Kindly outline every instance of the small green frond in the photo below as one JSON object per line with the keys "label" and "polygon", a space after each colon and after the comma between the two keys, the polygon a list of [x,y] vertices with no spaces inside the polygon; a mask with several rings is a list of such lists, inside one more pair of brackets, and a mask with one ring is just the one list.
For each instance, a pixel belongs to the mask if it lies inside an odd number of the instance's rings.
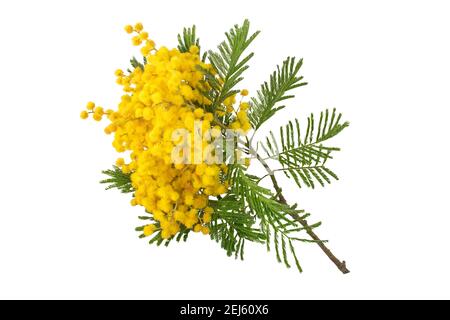
{"label": "small green frond", "polygon": [[134,191],[131,181],[130,174],[123,173],[121,169],[114,165],[112,169],[105,170],[101,172],[110,178],[108,178],[100,181],[101,184],[107,184],[105,189],[107,190],[115,188],[120,190],[123,193],[130,193]]}
{"label": "small green frond", "polygon": [[151,216],[138,216],[138,219],[143,220],[153,220],[153,217]]}
{"label": "small green frond", "polygon": [[314,124],[314,115],[312,114],[307,118],[308,124],[308,128],[305,136],[304,143],[314,143],[316,144],[327,140],[332,138],[338,134],[347,127],[349,126],[349,122],[342,122],[342,113],[337,114],[335,107],[331,112],[327,109],[320,113],[319,122],[316,128]]}
{"label": "small green frond", "polygon": [[290,251],[291,252],[295,262],[297,268],[299,272],[302,272],[302,269],[296,254],[295,249],[292,243],[291,239],[289,239],[289,243]]}
{"label": "small green frond", "polygon": [[144,56],[144,60],[145,61],[141,62],[136,59],[136,57],[133,57],[130,61],[131,66],[135,69],[137,68],[141,68],[139,69],[144,70],[144,65],[146,64],[146,60]]}
{"label": "small green frond", "polygon": [[200,48],[199,42],[199,38],[196,37],[196,27],[194,24],[192,27],[188,28],[183,28],[183,32],[181,36],[179,33],[177,37],[178,39],[178,48],[180,52],[184,53],[185,52],[189,52],[190,47],[194,45],[195,45]]}
{"label": "small green frond", "polygon": [[[149,241],[149,244],[155,244],[159,246],[163,244],[167,247],[174,239],[178,242],[182,241],[186,242],[189,234],[192,230],[184,227],[183,226],[179,232],[178,232],[176,236],[172,236],[171,238],[167,239],[163,238],[161,234],[161,230],[159,230],[152,235]],[[140,237],[145,237],[142,235],[140,235]]]}
{"label": "small green frond", "polygon": [[333,179],[338,180],[338,176],[330,169],[326,165],[327,160],[332,158],[332,153],[341,149],[335,147],[325,146],[322,144],[336,135],[349,126],[349,122],[341,122],[341,114],[337,114],[334,108],[331,113],[328,109],[320,113],[319,121],[316,123],[313,113],[307,119],[307,123],[305,134],[302,134],[300,124],[298,120],[290,121],[284,126],[280,127],[278,140],[272,132],[265,140],[265,143],[259,143],[269,159],[277,160],[284,167],[275,171],[283,171],[287,177],[292,178],[299,187],[305,186],[313,189],[317,185],[325,186],[326,184],[330,184]]}
{"label": "small green frond", "polygon": [[297,185],[301,188],[303,184],[308,187],[315,188],[317,182],[323,187],[327,184],[331,184],[332,179],[339,180],[338,176],[330,169],[322,165],[315,165],[311,166],[290,167],[285,169],[284,171],[287,176],[293,178]]}
{"label": "small green frond", "polygon": [[176,237],[174,237],[177,242],[184,241],[182,242],[186,242],[191,231],[191,229],[186,228],[182,228],[179,232]]}
{"label": "small green frond", "polygon": [[295,57],[289,57],[285,60],[284,60],[281,66],[277,66],[277,68],[270,76],[269,82],[264,82],[254,98],[251,99],[252,103],[249,113],[249,119],[254,129],[257,130],[260,126],[277,112],[285,107],[284,105],[276,105],[280,102],[294,97],[294,95],[288,95],[287,92],[293,89],[308,84],[305,82],[301,82],[303,77],[297,75],[302,65],[302,59],[296,61]]}
{"label": "small green frond", "polygon": [[253,53],[243,56],[244,52],[259,33],[259,31],[249,35],[250,22],[246,19],[241,26],[235,25],[229,32],[225,33],[227,41],[223,41],[218,47],[217,51],[208,51],[208,57],[209,61],[218,75],[214,75],[205,70],[206,80],[212,89],[204,94],[212,103],[211,109],[214,110],[218,107],[228,98],[239,92],[235,87],[242,79],[243,72],[248,69],[248,62],[253,57]]}
{"label": "small green frond", "polygon": [[[276,255],[277,261],[282,262],[288,267],[290,267],[289,256],[289,252],[292,256],[295,262],[297,268],[301,273],[301,268],[296,255],[292,241],[302,240],[300,238],[294,237],[290,234],[305,230],[293,217],[296,216],[305,218],[309,215],[302,210],[298,210],[295,205],[291,207],[275,200],[275,195],[269,190],[258,185],[259,178],[246,174],[242,167],[236,166],[233,171],[232,179],[233,183],[233,192],[239,195],[245,200],[245,204],[260,222],[260,231],[265,235],[267,248],[268,252],[273,247]],[[287,249],[289,243],[289,251]]]}
{"label": "small green frond", "polygon": [[253,227],[255,223],[255,218],[246,211],[242,201],[243,200],[232,194],[228,194],[223,198],[216,201],[210,201],[210,205],[214,208],[214,212],[210,226],[210,232],[211,238],[220,244],[222,248],[226,250],[228,256],[234,255],[243,259],[244,253],[243,251],[245,240],[248,240],[254,242],[265,242],[265,236],[260,229]]}
{"label": "small green frond", "polygon": [[[303,272],[301,267],[294,248],[293,241],[297,241],[304,242],[303,239],[291,236],[290,233],[295,231],[285,230],[281,226],[267,224],[263,221],[261,226],[264,231],[268,234],[267,239],[267,249],[269,252],[272,246],[275,251],[275,255],[278,262],[284,264],[288,269],[291,266],[289,260],[289,253],[292,257],[299,272]],[[289,252],[287,250],[287,243],[289,246]],[[268,235],[272,234],[272,236]]]}
{"label": "small green frond", "polygon": [[295,226],[297,224],[290,219],[290,214],[294,212],[290,207],[275,200],[275,195],[270,190],[258,185],[259,179],[253,178],[245,173],[242,167],[237,166],[233,172],[232,181],[233,181],[232,186],[233,193],[240,195],[246,202],[250,211],[261,220],[266,220],[272,224],[283,225],[285,222]]}

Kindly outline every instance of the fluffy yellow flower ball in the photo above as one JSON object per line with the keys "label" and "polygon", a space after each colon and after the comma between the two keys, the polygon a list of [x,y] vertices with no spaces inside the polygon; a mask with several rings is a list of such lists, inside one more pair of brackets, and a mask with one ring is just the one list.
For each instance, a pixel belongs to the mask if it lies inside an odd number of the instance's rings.
{"label": "fluffy yellow flower ball", "polygon": [[[215,115],[197,106],[207,106],[211,103],[203,95],[199,89],[207,90],[208,86],[204,80],[204,74],[198,67],[213,71],[212,66],[201,61],[198,47],[192,46],[188,52],[162,47],[155,49],[155,44],[144,30],[142,24],[138,23],[133,28],[130,24],[124,28],[127,33],[137,33],[132,39],[134,45],[142,45],[141,51],[145,56],[146,64],[138,67],[126,74],[120,69],[115,72],[118,84],[122,86],[124,93],[116,111],[104,110],[93,103],[87,105],[95,120],[99,121],[105,116],[111,122],[104,132],[114,134],[113,146],[118,153],[128,152],[131,158],[127,163],[124,158],[119,158],[115,163],[125,173],[130,173],[132,185],[135,190],[131,204],[143,206],[153,217],[156,223],[143,227],[144,236],[152,235],[156,230],[161,230],[161,238],[169,239],[182,230],[189,229],[205,234],[209,233],[208,224],[212,221],[213,209],[208,206],[210,196],[218,196],[228,191],[228,185],[226,176],[227,166],[215,164],[215,156],[210,157],[208,163],[204,156],[211,144],[207,141],[201,141],[200,145],[196,145],[194,137],[198,123],[203,131],[213,128],[217,131],[212,136],[220,136],[221,128],[214,124]],[[236,113],[236,121],[230,126],[246,131],[251,127],[245,109]],[[174,151],[181,141],[189,151],[186,161],[179,163],[173,161]],[[231,108],[235,100],[235,95],[224,101],[225,109]],[[183,128],[187,134],[174,140],[174,133]],[[81,117],[88,116],[86,111]],[[200,162],[196,159],[200,153]]]}

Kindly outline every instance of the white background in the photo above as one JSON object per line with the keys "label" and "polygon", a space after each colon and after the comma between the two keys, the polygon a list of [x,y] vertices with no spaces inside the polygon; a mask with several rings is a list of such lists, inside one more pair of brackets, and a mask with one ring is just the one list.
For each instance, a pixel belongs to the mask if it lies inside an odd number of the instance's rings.
{"label": "white background", "polygon": [[[209,1],[2,1],[0,5],[0,104],[1,108],[0,143],[0,298],[142,298],[146,299],[195,298],[269,298],[276,299],[351,298],[449,298],[450,283],[448,177],[448,146],[450,51],[448,32],[450,28],[449,9],[445,1],[224,1],[221,8]],[[277,263],[273,253],[266,253],[264,246],[248,245],[244,262],[228,258],[216,243],[201,235],[193,236],[188,242],[165,248],[154,247],[139,239],[134,231],[141,209],[129,207],[129,196],[102,190],[100,170],[110,167],[116,156],[111,146],[111,137],[103,134],[103,124],[80,121],[79,112],[90,99],[106,107],[114,107],[121,93],[112,76],[115,69],[127,66],[128,59],[137,52],[122,29],[125,24],[142,21],[158,45],[176,46],[176,33],[186,26],[196,22],[203,48],[214,48],[228,28],[246,18],[251,19],[252,27],[263,31],[252,47],[256,53],[244,84],[252,93],[286,55],[304,57],[303,75],[310,84],[297,90],[297,97],[263,129],[264,133],[294,117],[305,119],[309,112],[336,106],[352,124],[335,142],[343,149],[331,165],[342,179],[325,188],[298,191],[292,184],[284,189],[289,200],[312,212],[314,221],[321,220],[324,224],[318,231],[339,258],[347,260],[351,274],[343,276],[315,245],[300,245],[297,250],[305,272],[300,274]]]}

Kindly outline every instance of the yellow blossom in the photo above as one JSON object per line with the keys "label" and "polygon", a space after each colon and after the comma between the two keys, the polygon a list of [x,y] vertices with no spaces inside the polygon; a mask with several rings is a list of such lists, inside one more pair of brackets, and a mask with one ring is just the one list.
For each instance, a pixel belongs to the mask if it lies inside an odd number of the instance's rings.
{"label": "yellow blossom", "polygon": [[134,27],[134,30],[138,32],[141,32],[143,29],[143,24],[141,23],[136,23]]}
{"label": "yellow blossom", "polygon": [[93,102],[88,102],[86,108],[88,110],[93,110],[95,107],[95,103]]}
{"label": "yellow blossom", "polygon": [[205,235],[209,234],[209,230],[210,231],[208,227],[204,226],[201,227],[201,232]]}
{"label": "yellow blossom", "polygon": [[124,159],[122,158],[118,158],[116,161],[116,165],[120,167],[124,165],[125,163]]}
{"label": "yellow blossom", "polygon": [[155,232],[156,228],[157,227],[153,224],[148,224],[150,225],[146,225],[143,229],[144,236],[149,236]]}
{"label": "yellow blossom", "polygon": [[131,25],[126,25],[124,28],[125,31],[130,34],[132,33],[134,29],[133,28]]}
{"label": "yellow blossom", "polygon": [[83,119],[87,119],[88,117],[88,112],[84,110],[80,113],[80,118]]}
{"label": "yellow blossom", "polygon": [[[222,128],[214,121],[217,115],[209,111],[208,106],[211,102],[204,98],[202,90],[208,89],[202,69],[214,71],[212,66],[202,61],[198,46],[191,46],[188,52],[181,52],[177,49],[170,49],[163,46],[156,50],[154,42],[143,28],[142,24],[138,23],[134,27],[129,25],[124,28],[127,33],[137,32],[132,37],[133,44],[139,46],[146,59],[145,66],[135,68],[125,75],[121,68],[115,71],[117,82],[124,91],[117,108],[105,110],[91,102],[86,106],[87,110],[92,111],[94,120],[100,121],[105,114],[110,123],[105,129],[105,133],[113,135],[113,145],[117,152],[129,152],[130,158],[121,157],[116,160],[116,164],[125,174],[129,174],[134,191],[131,204],[144,207],[153,217],[155,224],[144,226],[144,236],[158,231],[163,239],[169,239],[185,228],[208,235],[213,212],[209,199],[225,193],[228,188],[227,181],[222,181],[222,173],[226,173],[228,169],[227,165],[218,165],[206,161],[212,157],[203,157],[210,148],[211,139],[202,140],[199,145],[194,143],[194,124],[201,123],[201,132],[207,132],[212,128],[211,137],[216,138],[222,134]],[[175,143],[185,143],[191,151],[188,163],[173,163],[172,159]],[[229,127],[234,128],[245,128],[249,126],[249,122],[245,107],[241,104],[240,111],[234,117]],[[187,130],[188,136],[172,140],[174,131],[181,128]],[[234,95],[226,99],[223,108],[234,110],[233,105],[237,99]],[[193,162],[196,152],[201,153],[201,163]],[[84,111],[82,117],[88,114]]]}

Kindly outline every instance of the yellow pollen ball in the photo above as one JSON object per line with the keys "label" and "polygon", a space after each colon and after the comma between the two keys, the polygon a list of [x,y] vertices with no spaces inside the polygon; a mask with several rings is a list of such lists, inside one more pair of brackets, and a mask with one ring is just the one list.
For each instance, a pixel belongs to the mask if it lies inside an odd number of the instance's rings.
{"label": "yellow pollen ball", "polygon": [[141,23],[136,23],[134,27],[134,30],[138,32],[141,32],[143,29],[143,24]]}
{"label": "yellow pollen ball", "polygon": [[204,114],[204,110],[200,108],[198,108],[194,110],[194,116],[197,118],[199,118],[203,116]]}
{"label": "yellow pollen ball", "polygon": [[88,102],[86,106],[86,109],[89,110],[93,110],[95,107],[95,103],[93,102]]}
{"label": "yellow pollen ball", "polygon": [[136,36],[132,38],[132,44],[136,46],[137,46],[141,45],[142,41],[142,39],[138,36]]}
{"label": "yellow pollen ball", "polygon": [[146,32],[141,32],[140,34],[140,38],[143,40],[147,40],[148,38],[148,33]]}
{"label": "yellow pollen ball", "polygon": [[129,34],[131,34],[133,31],[133,27],[130,25],[126,25],[124,28],[125,31]]}
{"label": "yellow pollen ball", "polygon": [[140,49],[142,55],[146,56],[150,53],[151,49],[147,46],[145,46]]}
{"label": "yellow pollen ball", "polygon": [[80,116],[81,119],[87,119],[88,117],[88,112],[86,111],[81,111]]}
{"label": "yellow pollen ball", "polygon": [[123,166],[125,163],[125,162],[123,158],[118,158],[116,161],[116,165],[119,167]]}
{"label": "yellow pollen ball", "polygon": [[156,229],[155,225],[147,225],[143,228],[143,232],[145,236],[149,236],[154,233],[155,229]]}
{"label": "yellow pollen ball", "polygon": [[201,227],[201,232],[205,235],[209,234],[209,230],[210,231],[208,227],[204,226]]}
{"label": "yellow pollen ball", "polygon": [[95,113],[99,114],[103,114],[104,111],[102,107],[99,106],[95,108],[94,111]]}
{"label": "yellow pollen ball", "polygon": [[247,89],[244,89],[240,92],[241,96],[247,96],[249,93]]}

